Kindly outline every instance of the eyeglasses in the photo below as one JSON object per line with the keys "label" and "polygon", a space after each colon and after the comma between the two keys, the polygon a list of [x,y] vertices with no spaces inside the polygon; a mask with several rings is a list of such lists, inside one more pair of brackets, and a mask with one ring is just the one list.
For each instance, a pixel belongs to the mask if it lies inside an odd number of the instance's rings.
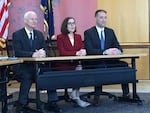
{"label": "eyeglasses", "polygon": [[75,25],[75,22],[69,22],[66,24],[71,25]]}

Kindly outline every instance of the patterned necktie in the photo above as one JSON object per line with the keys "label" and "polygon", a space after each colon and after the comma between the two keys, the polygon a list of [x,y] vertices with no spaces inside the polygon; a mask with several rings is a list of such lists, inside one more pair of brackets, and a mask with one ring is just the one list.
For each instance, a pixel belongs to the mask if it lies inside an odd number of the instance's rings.
{"label": "patterned necktie", "polygon": [[102,30],[100,36],[102,37],[100,37],[101,49],[104,50],[105,42],[103,34],[103,32]]}
{"label": "patterned necktie", "polygon": [[31,48],[32,46],[32,33],[30,31],[30,38],[29,36],[30,43]]}

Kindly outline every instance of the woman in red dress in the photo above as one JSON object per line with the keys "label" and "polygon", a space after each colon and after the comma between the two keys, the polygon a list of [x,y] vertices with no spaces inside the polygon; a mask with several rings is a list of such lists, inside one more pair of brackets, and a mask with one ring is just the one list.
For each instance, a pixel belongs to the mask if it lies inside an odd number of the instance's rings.
{"label": "woman in red dress", "polygon": [[[86,55],[86,51],[83,46],[81,35],[75,33],[76,31],[76,26],[75,19],[72,17],[68,17],[66,18],[65,18],[61,26],[61,34],[57,36],[57,44],[59,52],[59,55],[62,56],[84,56]],[[74,100],[78,105],[82,107],[86,107],[90,105],[91,104],[87,102],[80,99],[79,92],[79,88],[73,88],[71,95],[70,93],[70,98]],[[74,62],[74,61],[72,62],[64,62],[60,64],[61,66],[62,67],[58,66],[61,67],[58,69],[62,71],[69,70],[79,70],[78,66],[79,64],[79,62]]]}

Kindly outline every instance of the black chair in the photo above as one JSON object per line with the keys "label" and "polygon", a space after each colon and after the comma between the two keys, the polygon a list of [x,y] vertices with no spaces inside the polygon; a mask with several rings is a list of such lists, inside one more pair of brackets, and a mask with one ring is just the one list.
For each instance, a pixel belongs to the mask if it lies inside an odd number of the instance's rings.
{"label": "black chair", "polygon": [[15,56],[13,46],[12,40],[7,40],[6,43],[6,49],[8,57],[14,57]]}
{"label": "black chair", "polygon": [[[54,57],[59,56],[58,47],[57,49],[57,44],[56,40],[46,40],[46,44],[48,48],[48,56],[53,56]],[[68,89],[66,89],[68,88],[64,89],[64,95],[63,96],[59,96],[59,100],[65,100],[66,102],[70,102],[71,100],[69,98]],[[59,63],[61,62],[52,62],[51,64],[50,62],[50,66],[52,70],[50,71],[60,71],[55,68],[58,68],[57,65],[54,65]]]}
{"label": "black chair", "polygon": [[[6,42],[6,46],[7,56],[10,57],[15,57],[14,51],[13,47],[12,40],[7,40]],[[16,77],[14,69],[15,66],[9,66],[7,70],[8,76],[9,81],[16,80]],[[13,82],[8,83],[8,86],[11,86],[13,84],[17,84],[18,82],[17,81],[13,81]]]}
{"label": "black chair", "polygon": [[58,53],[57,44],[55,40],[50,41],[48,40],[45,41],[48,49],[48,56],[53,56],[54,57],[58,56]]}

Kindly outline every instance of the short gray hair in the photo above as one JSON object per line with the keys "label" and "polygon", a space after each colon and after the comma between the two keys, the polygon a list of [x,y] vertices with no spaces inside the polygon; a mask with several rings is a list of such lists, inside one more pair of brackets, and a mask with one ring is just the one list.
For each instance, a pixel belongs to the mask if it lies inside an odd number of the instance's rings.
{"label": "short gray hair", "polygon": [[30,14],[37,14],[33,11],[27,11],[24,15],[24,20],[27,20],[28,19]]}

